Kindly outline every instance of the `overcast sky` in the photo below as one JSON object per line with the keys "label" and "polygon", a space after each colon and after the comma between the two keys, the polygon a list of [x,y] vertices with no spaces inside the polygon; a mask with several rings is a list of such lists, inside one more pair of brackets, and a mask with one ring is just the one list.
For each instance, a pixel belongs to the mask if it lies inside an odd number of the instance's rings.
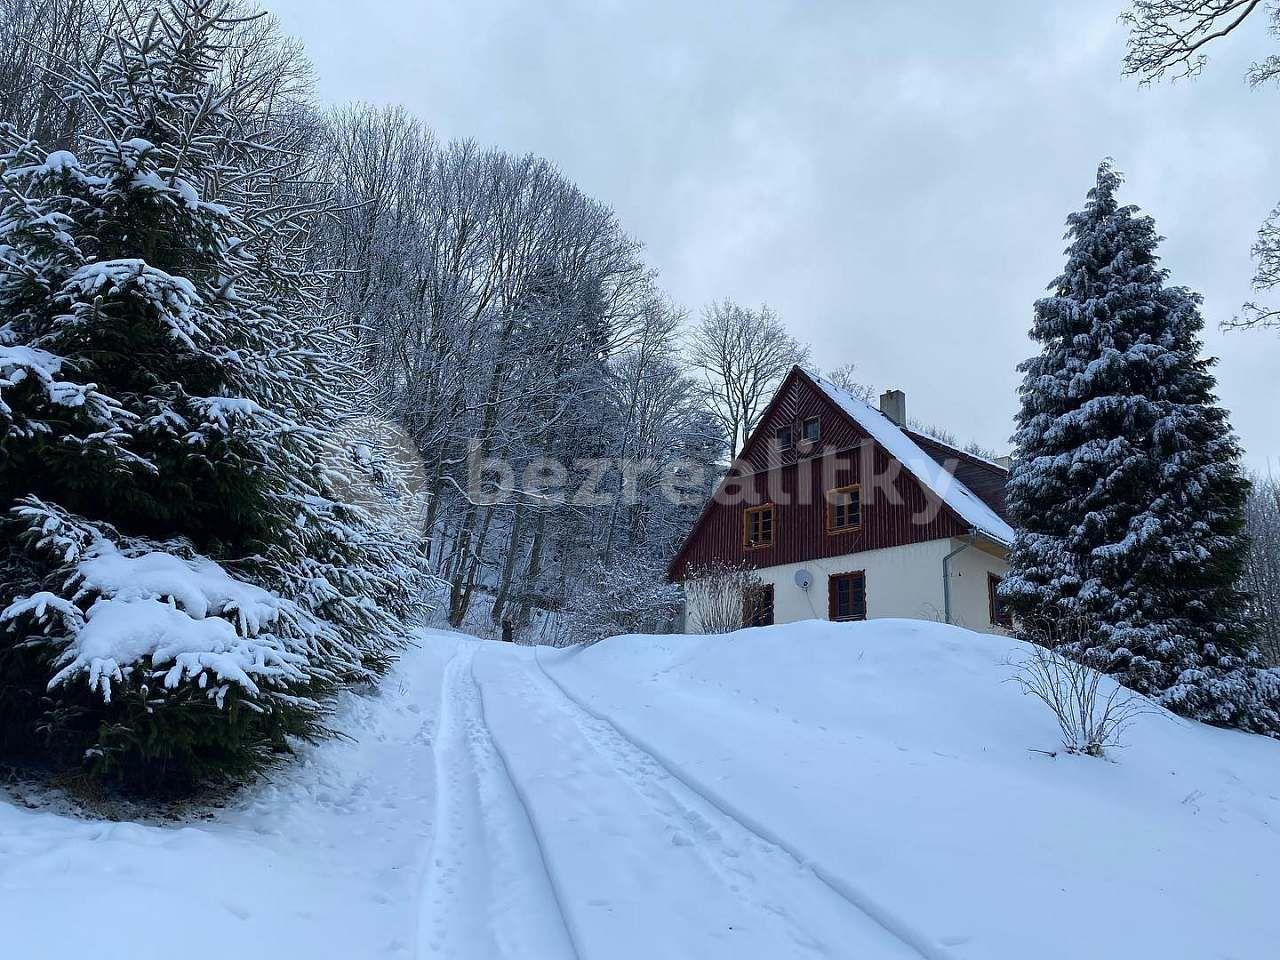
{"label": "overcast sky", "polygon": [[1111,154],[1129,179],[1123,196],[1156,217],[1172,278],[1205,296],[1207,350],[1219,358],[1220,392],[1255,468],[1280,467],[1280,335],[1265,331],[1221,333],[1216,326],[1250,296],[1250,243],[1259,222],[1280,199],[1276,158],[1280,90],[1250,91],[1242,77],[1249,60],[1280,50],[1260,21],[1222,42],[1200,80],[1146,88],[1120,76],[1123,0],[874,3],[851,0],[710,3],[703,0],[452,0],[265,0],[310,51],[325,100],[406,104],[441,134],[549,157],[586,191],[616,208],[676,301],[694,310],[715,297],[772,305],[825,368],[853,360],[867,383],[906,390],[910,415],[1004,450],[1016,404],[1016,364],[1028,355],[1031,305],[1062,267],[1064,216],[1081,205],[1100,158]]}

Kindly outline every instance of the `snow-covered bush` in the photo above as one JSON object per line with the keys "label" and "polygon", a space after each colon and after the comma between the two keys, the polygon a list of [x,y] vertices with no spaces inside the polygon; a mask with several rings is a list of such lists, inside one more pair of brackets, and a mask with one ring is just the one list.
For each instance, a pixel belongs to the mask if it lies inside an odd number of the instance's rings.
{"label": "snow-covered bush", "polygon": [[92,120],[70,149],[48,152],[10,127],[0,127],[0,414],[0,593],[0,747],[19,750],[40,742],[54,759],[90,758],[93,767],[139,783],[188,781],[258,769],[294,737],[323,733],[324,696],[340,683],[369,677],[403,644],[422,584],[414,547],[338,494],[351,460],[340,428],[358,408],[360,378],[342,361],[354,340],[323,308],[324,278],[313,270],[309,223],[324,212],[298,153],[257,126],[269,118],[237,115],[222,65],[240,8],[223,0],[177,0],[111,37],[91,63],[65,63],[58,80],[62,97]]}

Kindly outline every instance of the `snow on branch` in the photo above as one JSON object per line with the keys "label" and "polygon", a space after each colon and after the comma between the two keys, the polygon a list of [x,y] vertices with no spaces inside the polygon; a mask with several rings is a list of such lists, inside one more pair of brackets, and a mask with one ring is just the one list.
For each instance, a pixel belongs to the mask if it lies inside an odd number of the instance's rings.
{"label": "snow on branch", "polygon": [[[184,679],[194,679],[200,687],[207,687],[210,675],[219,682],[212,695],[220,707],[227,693],[226,683],[235,684],[254,697],[261,693],[257,682],[269,677],[305,682],[306,657],[289,653],[265,638],[251,639],[240,636],[230,621],[217,617],[198,618],[154,598],[98,600],[89,608],[85,624],[57,661],[61,668],[48,683],[51,689],[81,674],[88,674],[88,685],[110,703],[112,682],[122,682],[141,661],[149,659],[153,669],[169,667],[162,677],[165,688],[173,689]],[[9,618],[7,609],[0,620]]]}
{"label": "snow on branch", "polygon": [[75,565],[67,586],[77,588],[71,600],[46,591],[16,600],[0,612],[0,623],[16,630],[19,619],[35,620],[48,634],[60,626],[67,640],[56,661],[59,668],[49,682],[50,690],[84,674],[90,688],[110,702],[113,683],[120,683],[147,663],[170,690],[186,679],[205,689],[214,680],[210,694],[221,706],[231,683],[256,698],[264,681],[306,682],[308,657],[289,648],[285,640],[263,631],[280,620],[301,618],[293,604],[262,588],[234,578],[219,564],[200,556],[189,558],[154,550],[131,556],[106,539],[94,541]]}
{"label": "snow on branch", "polygon": [[139,556],[126,556],[112,543],[101,539],[90,548],[88,556],[77,565],[74,582],[79,589],[74,599],[78,602],[90,594],[133,600],[154,597],[166,599],[194,618],[201,619],[212,616],[234,618],[241,633],[252,637],[279,618],[283,601],[263,588],[234,579],[216,562],[200,557],[189,560],[167,553],[151,551]]}
{"label": "snow on branch", "polygon": [[[0,338],[0,421],[12,421],[15,413],[5,399],[5,393],[17,390],[20,386],[35,387],[49,405],[83,409],[93,422],[103,425],[111,424],[125,416],[125,412],[115,401],[97,392],[95,384],[82,384],[62,379],[61,374],[65,364],[64,359],[41,349],[20,345],[5,346]],[[48,431],[47,426],[37,421],[16,425],[22,435]]]}
{"label": "snow on branch", "polygon": [[[166,324],[171,336],[193,351],[197,349],[194,339],[205,337],[196,316],[200,298],[194,285],[186,278],[172,275],[154,267],[139,259],[122,259],[95,262],[80,267],[69,278],[63,288],[63,295],[73,300],[112,293],[139,296],[153,304],[159,316]],[[87,311],[81,310],[80,320]]]}

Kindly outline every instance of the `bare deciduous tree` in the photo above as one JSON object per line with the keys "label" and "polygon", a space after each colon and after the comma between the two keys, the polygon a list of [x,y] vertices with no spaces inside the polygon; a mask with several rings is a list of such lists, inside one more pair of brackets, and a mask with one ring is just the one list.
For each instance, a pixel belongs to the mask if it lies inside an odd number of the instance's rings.
{"label": "bare deciduous tree", "polygon": [[873,386],[859,379],[856,364],[850,362],[839,366],[825,373],[825,378],[838,387],[857,399],[869,404],[874,404],[876,400],[876,391]]}
{"label": "bare deciduous tree", "polygon": [[1246,507],[1245,520],[1251,543],[1241,586],[1250,596],[1250,605],[1254,623],[1258,626],[1260,650],[1270,665],[1280,666],[1280,481],[1269,477],[1256,479]]}
{"label": "bare deciduous tree", "polygon": [[0,0],[0,119],[11,122],[41,142],[64,146],[69,142],[77,124],[77,106],[63,101],[54,85],[48,82],[50,68],[69,62],[94,62],[93,49],[100,43],[111,11],[103,0]]}
{"label": "bare deciduous tree", "polygon": [[[1256,291],[1265,293],[1280,288],[1280,207],[1275,207],[1259,229],[1251,251],[1256,264],[1252,285]],[[1229,328],[1280,327],[1280,307],[1263,303],[1257,300],[1250,300],[1244,304],[1240,315],[1223,322],[1223,326]]]}
{"label": "bare deciduous tree", "polygon": [[[1123,66],[1124,74],[1138,77],[1144,84],[1160,79],[1196,76],[1204,67],[1208,45],[1234,32],[1261,8],[1270,34],[1280,39],[1280,4],[1264,4],[1259,0],[1135,0],[1121,19],[1130,27],[1128,47]],[[1257,265],[1252,286],[1261,293],[1280,289],[1280,206],[1271,212],[1258,231],[1251,251]],[[1280,327],[1280,308],[1251,300],[1244,304],[1240,315],[1222,324],[1227,328]],[[1256,87],[1280,78],[1280,55],[1273,54],[1253,63],[1247,74],[1248,83]]]}
{"label": "bare deciduous tree", "polygon": [[[1204,47],[1236,30],[1256,10],[1264,6],[1260,0],[1136,0],[1120,19],[1130,27],[1130,37],[1123,67],[1125,73],[1149,82],[1169,76],[1176,78],[1197,75],[1206,61]],[[1273,57],[1251,67],[1250,80],[1256,84],[1275,76],[1280,66]],[[1280,11],[1273,7],[1266,7],[1273,30],[1280,22]]]}
{"label": "bare deciduous tree", "polygon": [[[86,119],[82,103],[61,98],[55,78],[64,63],[77,62],[93,66],[104,54],[103,37],[115,29],[131,36],[153,11],[166,9],[166,0],[0,0],[0,117],[47,145],[68,146]],[[313,92],[313,72],[299,41],[283,34],[277,17],[261,14],[251,0],[239,0],[228,9],[233,19],[219,40],[219,81],[228,93],[222,108],[252,119],[248,126],[254,133],[268,127],[276,135],[283,123],[296,128]]]}
{"label": "bare deciduous tree", "polygon": [[962,443],[955,433],[943,427],[912,418],[908,422],[909,429],[932,438],[955,449],[960,450],[973,456],[989,460],[996,460],[1001,456],[1000,452],[975,441]]}
{"label": "bare deciduous tree", "polygon": [[767,305],[752,311],[726,299],[707,305],[691,336],[689,363],[698,375],[698,383],[706,404],[721,423],[732,455],[739,452],[778,385],[794,365],[808,363],[810,350],[793,338],[773,311]]}
{"label": "bare deciduous tree", "polygon": [[[381,386],[384,412],[413,437],[422,459],[427,501],[424,537],[435,572],[447,584],[450,621],[486,629],[507,620],[524,627],[537,609],[562,610],[624,559],[637,562],[636,570],[660,571],[698,508],[666,503],[659,490],[665,464],[687,458],[712,463],[718,451],[671,343],[682,314],[661,295],[634,239],[626,234],[611,208],[585,195],[544,159],[483,150],[470,142],[439,144],[429,129],[402,110],[356,105],[329,117],[323,150],[346,211],[331,240],[342,282],[334,286],[335,308],[361,317],[365,330],[362,361]],[[600,503],[574,497],[589,477],[579,463],[622,460],[652,465],[627,477],[612,468],[592,481]],[[488,462],[511,472],[476,496],[470,466]],[[524,480],[550,462],[565,473],[561,483],[533,490]],[[476,599],[483,598],[481,620],[471,614]]]}

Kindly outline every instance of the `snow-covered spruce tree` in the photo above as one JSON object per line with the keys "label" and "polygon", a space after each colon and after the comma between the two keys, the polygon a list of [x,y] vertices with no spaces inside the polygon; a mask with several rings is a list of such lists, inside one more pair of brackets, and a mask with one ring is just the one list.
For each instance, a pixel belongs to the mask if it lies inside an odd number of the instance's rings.
{"label": "snow-covered spruce tree", "polygon": [[1280,692],[1275,675],[1255,669],[1256,651],[1238,584],[1247,545],[1241,531],[1248,484],[1241,472],[1239,449],[1224,410],[1216,405],[1210,359],[1202,358],[1200,297],[1185,288],[1166,285],[1169,273],[1159,265],[1155,223],[1115,198],[1122,179],[1109,163],[1102,164],[1084,210],[1069,217],[1067,268],[1036,307],[1031,335],[1042,351],[1019,367],[1024,374],[1015,442],[1018,450],[1008,490],[1010,512],[1019,530],[1002,593],[1029,626],[1083,615],[1095,626],[1070,652],[1185,715],[1213,723],[1280,735]]}
{"label": "snow-covered spruce tree", "polygon": [[412,549],[338,496],[346,463],[339,425],[351,412],[353,373],[337,358],[349,345],[341,329],[321,313],[323,278],[309,273],[309,224],[324,208],[303,198],[307,181],[299,156],[226,107],[236,92],[219,86],[226,39],[243,22],[226,0],[173,0],[143,23],[128,24],[106,40],[92,64],[68,63],[61,72],[62,95],[94,120],[73,152],[47,152],[5,127],[0,169],[0,506],[8,515],[0,529],[0,746],[11,752],[38,744],[48,760],[79,762],[137,785],[186,784],[258,770],[295,737],[311,738],[323,733],[324,697],[341,683],[369,677],[400,645],[421,584]]}

